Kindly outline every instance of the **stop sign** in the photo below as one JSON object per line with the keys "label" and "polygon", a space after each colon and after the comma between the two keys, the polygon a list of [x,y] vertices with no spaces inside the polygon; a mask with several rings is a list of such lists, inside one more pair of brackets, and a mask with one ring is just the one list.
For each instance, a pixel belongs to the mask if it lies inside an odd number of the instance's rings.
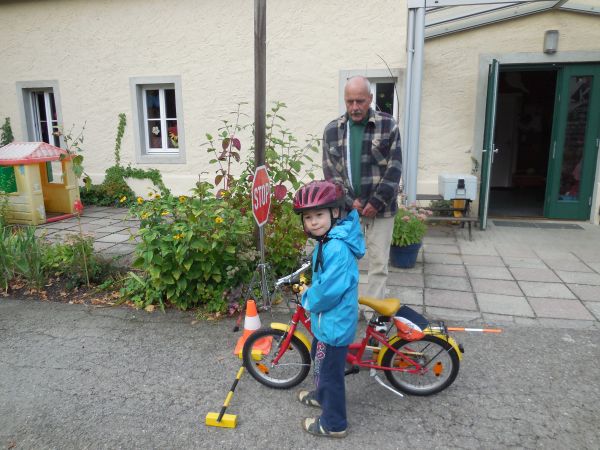
{"label": "stop sign", "polygon": [[258,226],[264,225],[268,219],[271,201],[271,190],[269,177],[265,166],[259,166],[256,170],[254,176],[251,191],[251,197],[253,214]]}

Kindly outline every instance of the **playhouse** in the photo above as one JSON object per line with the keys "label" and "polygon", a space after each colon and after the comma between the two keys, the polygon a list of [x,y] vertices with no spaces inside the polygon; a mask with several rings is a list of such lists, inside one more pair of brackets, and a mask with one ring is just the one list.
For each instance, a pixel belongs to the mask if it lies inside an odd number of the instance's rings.
{"label": "playhouse", "polygon": [[44,142],[14,142],[0,148],[0,191],[8,196],[8,221],[12,223],[37,225],[70,217],[75,213],[74,202],[79,199],[79,188],[73,169],[71,158],[67,151],[63,149]]}

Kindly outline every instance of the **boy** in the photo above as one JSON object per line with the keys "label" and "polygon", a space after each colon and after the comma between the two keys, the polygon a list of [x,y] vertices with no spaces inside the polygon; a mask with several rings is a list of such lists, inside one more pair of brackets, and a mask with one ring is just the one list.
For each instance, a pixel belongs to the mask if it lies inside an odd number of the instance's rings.
{"label": "boy", "polygon": [[301,217],[305,233],[317,241],[312,263],[313,273],[311,286],[302,296],[302,306],[310,312],[311,324],[314,339],[311,350],[311,356],[314,362],[314,374],[316,389],[312,391],[299,391],[298,400],[305,405],[323,408],[321,416],[316,418],[307,418],[302,421],[304,431],[318,436],[345,437],[347,433],[345,394],[345,360],[349,345],[355,338],[358,316],[358,281],[359,273],[357,260],[365,254],[365,246],[357,210],[351,211],[346,218],[341,218],[341,207],[344,201],[344,195],[341,186],[325,181],[314,181],[299,189],[294,198],[294,209]]}

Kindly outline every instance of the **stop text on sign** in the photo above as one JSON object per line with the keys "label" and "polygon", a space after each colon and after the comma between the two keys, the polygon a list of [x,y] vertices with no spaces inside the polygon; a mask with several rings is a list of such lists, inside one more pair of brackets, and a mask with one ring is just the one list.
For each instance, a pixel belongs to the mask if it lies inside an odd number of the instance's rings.
{"label": "stop text on sign", "polygon": [[267,202],[270,196],[270,185],[268,184],[255,187],[253,192],[254,196],[253,203],[253,209],[257,210],[267,204]]}

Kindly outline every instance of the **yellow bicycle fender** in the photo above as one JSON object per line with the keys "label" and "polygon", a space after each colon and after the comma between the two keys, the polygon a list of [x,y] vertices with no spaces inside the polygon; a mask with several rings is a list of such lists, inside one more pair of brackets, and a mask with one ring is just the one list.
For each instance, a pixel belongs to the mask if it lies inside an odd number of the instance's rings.
{"label": "yellow bicycle fender", "polygon": [[[456,341],[452,337],[443,335],[438,332],[427,329],[422,331],[426,334],[432,335],[437,337],[448,342],[452,346],[456,352],[460,361],[463,357]],[[379,353],[377,363],[381,365],[383,357],[387,351],[389,351],[388,347],[384,347]],[[394,336],[387,342],[391,345],[401,339],[399,336]]]}
{"label": "yellow bicycle fender", "polygon": [[[309,353],[311,348],[311,344],[308,338],[300,331],[296,330],[293,335],[298,338],[306,347],[309,351]],[[270,327],[277,330],[286,331],[290,328],[288,324],[280,323],[272,323],[271,322]]]}

